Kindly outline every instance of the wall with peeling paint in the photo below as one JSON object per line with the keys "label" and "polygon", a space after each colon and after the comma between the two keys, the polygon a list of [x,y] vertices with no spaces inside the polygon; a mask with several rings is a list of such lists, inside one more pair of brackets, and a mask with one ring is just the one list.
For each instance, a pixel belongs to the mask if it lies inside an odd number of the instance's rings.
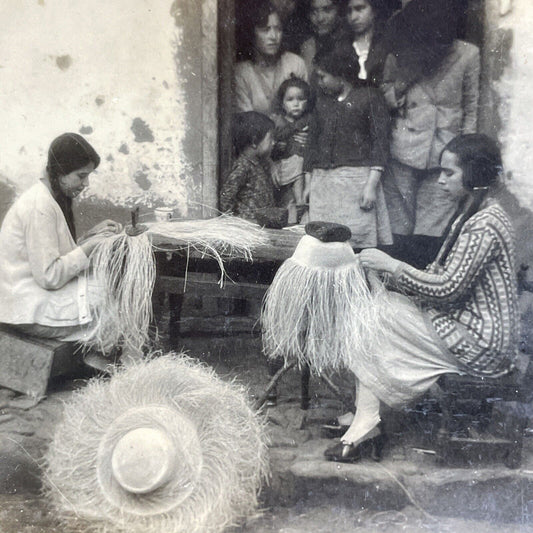
{"label": "wall with peeling paint", "polygon": [[[145,213],[158,205],[172,205],[181,213],[191,216],[206,215],[205,205],[216,206],[217,160],[217,63],[216,34],[217,0],[93,0],[89,2],[73,2],[69,0],[4,0],[0,5],[0,136],[2,143],[0,154],[0,218],[14,196],[37,180],[44,168],[48,143],[63,130],[84,133],[102,155],[102,163],[78,206],[80,230],[92,224],[101,216],[118,213],[121,221],[127,221],[129,207],[139,204],[146,206]],[[530,88],[533,78],[533,6],[530,0],[486,0],[476,3],[485,7],[484,84],[480,121],[483,130],[499,137],[503,145],[509,188],[515,196],[510,205],[518,216],[521,254],[533,264],[533,245],[529,241],[533,195],[529,174],[533,165],[533,149],[530,132],[533,121],[533,98]]]}
{"label": "wall with peeling paint", "polygon": [[186,213],[191,175],[202,156],[187,137],[186,125],[190,117],[190,107],[198,106],[200,89],[193,93],[179,74],[177,63],[185,54],[194,55],[198,40],[183,52],[184,25],[201,28],[200,13],[195,13],[186,20],[176,19],[171,0],[92,0],[88,3],[69,0],[3,0],[0,9],[0,107],[2,114],[0,125],[1,150],[0,155],[0,180],[18,193],[37,181],[45,164],[48,145],[55,136],[67,130],[83,133],[102,156],[102,164],[91,177],[90,188],[83,194],[82,205],[96,204],[127,207],[140,203],[148,207],[166,204]]}
{"label": "wall with peeling paint", "polygon": [[531,184],[531,176],[533,169],[533,138],[531,131],[533,120],[533,95],[531,89],[533,81],[533,34],[530,30],[533,26],[533,5],[530,0],[500,0],[499,9],[499,25],[500,39],[503,44],[501,48],[501,76],[495,82],[495,89],[499,96],[500,131],[499,136],[503,144],[506,168],[509,173],[509,189],[517,195],[521,205],[533,210],[533,188]]}
{"label": "wall with peeling paint", "polygon": [[483,54],[483,90],[480,113],[481,130],[496,137],[501,141],[503,150],[506,184],[511,194],[503,196],[503,202],[513,219],[517,232],[518,243],[517,250],[518,262],[533,265],[533,240],[530,235],[533,228],[533,189],[530,176],[533,166],[533,142],[531,134],[531,126],[533,122],[533,94],[530,89],[533,79],[533,35],[531,29],[533,22],[533,5],[530,0],[485,0],[485,34]]}

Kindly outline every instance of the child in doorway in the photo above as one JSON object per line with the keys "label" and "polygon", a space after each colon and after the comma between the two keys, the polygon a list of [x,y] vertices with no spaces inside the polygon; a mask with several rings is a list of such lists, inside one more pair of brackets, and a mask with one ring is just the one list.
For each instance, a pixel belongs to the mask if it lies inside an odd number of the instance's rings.
{"label": "child in doorway", "polygon": [[315,57],[315,71],[320,92],[312,118],[306,151],[304,169],[312,172],[309,187],[309,219],[340,223],[348,226],[352,232],[351,244],[355,248],[375,247],[381,244],[392,244],[392,237],[388,214],[380,181],[388,156],[389,115],[382,94],[366,81],[358,78],[359,68],[358,58],[352,46],[339,46]]}
{"label": "child in doorway", "polygon": [[275,206],[274,193],[274,187],[271,174],[271,165],[272,135],[275,125],[273,121],[265,115],[254,111],[235,114],[233,124],[233,141],[237,158],[230,173],[222,183],[220,198],[220,207],[222,212],[230,212],[237,216],[256,222],[257,210]]}
{"label": "child in doorway", "polygon": [[[303,170],[303,159],[308,133],[310,115],[313,105],[312,91],[310,85],[302,79],[297,77],[292,77],[282,83],[277,94],[277,106],[280,112],[273,117],[276,124],[272,157],[275,163],[274,168],[274,175],[276,184],[279,188],[279,204],[284,207],[288,207],[290,212],[296,213],[295,207],[304,203],[303,195],[305,176]],[[289,222],[299,222],[295,220],[289,220]]]}

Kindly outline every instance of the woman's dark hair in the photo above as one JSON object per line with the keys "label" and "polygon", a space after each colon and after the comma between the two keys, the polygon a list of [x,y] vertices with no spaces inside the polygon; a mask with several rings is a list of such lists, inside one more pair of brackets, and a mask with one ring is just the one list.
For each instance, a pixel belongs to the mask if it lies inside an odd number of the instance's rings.
{"label": "woman's dark hair", "polygon": [[72,211],[72,199],[64,195],[60,186],[59,178],[86,166],[92,162],[96,169],[100,163],[100,157],[91,145],[81,136],[75,133],[64,133],[52,141],[48,151],[48,160],[46,169],[54,197],[61,209],[64,215],[73,238],[76,239],[76,235],[73,212]]}
{"label": "woman's dark hair", "polygon": [[455,220],[460,219],[441,254],[439,254],[439,263],[443,265],[455,242],[464,224],[472,215],[476,213],[491,187],[496,184],[503,169],[501,151],[496,141],[483,134],[465,134],[454,137],[445,147],[442,153],[447,151],[456,155],[459,165],[463,171],[463,186],[472,193],[459,207],[457,216],[452,218],[445,233],[448,234]]}
{"label": "woman's dark hair", "polygon": [[482,188],[488,188],[497,182],[503,166],[500,148],[494,139],[482,134],[464,134],[456,137],[447,144],[443,151],[447,151],[456,155],[460,166],[463,170],[463,184],[465,188],[471,191]]}
{"label": "woman's dark hair", "polygon": [[[376,22],[382,22],[388,19],[393,13],[395,11],[401,8],[401,0],[366,0],[371,7],[373,11],[375,18]],[[347,7],[350,0],[343,0],[343,12],[345,12]]]}
{"label": "woman's dark hair", "polygon": [[354,86],[363,85],[367,83],[365,80],[361,80],[358,75],[360,70],[359,59],[353,47],[347,41],[332,49],[327,49],[322,51],[316,55],[313,61],[315,67],[320,69],[332,75],[343,79]]}
{"label": "woman's dark hair", "polygon": [[305,110],[305,114],[313,110],[315,97],[314,92],[309,84],[301,78],[293,76],[286,80],[279,86],[274,103],[274,107],[281,115],[283,112],[283,100],[288,89],[292,87],[295,87],[302,90],[307,101],[307,105]]}
{"label": "woman's dark hair", "polygon": [[237,60],[253,59],[254,55],[255,28],[265,27],[268,23],[269,18],[272,14],[276,14],[281,19],[280,15],[273,4],[268,0],[240,0],[238,8],[236,30]]}
{"label": "woman's dark hair", "polygon": [[386,45],[389,52],[394,54],[397,58],[399,66],[413,82],[422,76],[431,76],[439,67],[448,54],[453,43],[457,36],[458,24],[459,4],[458,0],[411,0],[403,9],[390,19],[386,29]]}
{"label": "woman's dark hair", "polygon": [[[331,3],[338,8],[338,14],[340,18],[344,13],[345,4],[346,6],[348,0],[331,0]],[[308,20],[310,17],[310,13],[312,8],[312,4],[313,0],[304,0],[303,4],[303,11]]]}
{"label": "woman's dark hair", "polygon": [[249,111],[236,114],[233,120],[233,145],[237,156],[241,154],[244,149],[250,146],[259,144],[265,137],[267,133],[275,128],[275,124],[270,118],[263,114],[255,111]]}

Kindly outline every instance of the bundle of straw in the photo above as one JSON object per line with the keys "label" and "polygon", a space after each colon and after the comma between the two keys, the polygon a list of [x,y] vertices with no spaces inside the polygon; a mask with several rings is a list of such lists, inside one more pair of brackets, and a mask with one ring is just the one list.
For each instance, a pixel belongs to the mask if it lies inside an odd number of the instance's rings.
{"label": "bundle of straw", "polygon": [[147,343],[150,324],[152,317],[152,296],[155,280],[155,261],[151,244],[146,232],[136,236],[129,236],[125,232],[102,240],[91,255],[93,271],[98,284],[102,288],[103,298],[92,310],[94,316],[92,329],[82,342],[86,349],[95,348],[105,353],[111,351],[114,347],[122,345],[129,353],[140,354]]}
{"label": "bundle of straw", "polygon": [[[155,262],[153,250],[176,251],[186,251],[188,255],[193,250],[216,261],[220,270],[220,285],[222,286],[225,274],[224,260],[228,258],[242,258],[251,262],[253,248],[267,242],[266,233],[257,225],[237,217],[223,215],[216,218],[201,220],[172,220],[144,226],[144,233],[139,231],[114,235],[102,241],[95,249],[91,257],[95,276],[104,293],[104,300],[92,310],[95,318],[93,327],[82,343],[85,349],[95,348],[106,353],[120,344],[131,354],[140,354],[149,340],[149,328],[152,317],[151,301],[155,279]],[[151,240],[155,234],[160,240],[169,239],[163,248],[155,246]]]}
{"label": "bundle of straw", "polygon": [[[301,364],[309,364],[313,370],[319,373],[326,369],[355,368],[367,362],[371,354],[375,352],[392,316],[393,311],[388,303],[388,293],[381,281],[372,273],[366,274],[358,260],[349,247],[339,254],[339,266],[335,266],[335,250],[328,249],[327,260],[330,266],[308,264],[292,257],[285,261],[278,271],[266,294],[261,314],[264,352],[271,358],[283,357],[287,363],[295,359]],[[302,248],[301,243],[295,254]]]}
{"label": "bundle of straw", "polygon": [[217,262],[220,269],[220,285],[223,285],[225,270],[223,261],[227,258],[242,258],[248,261],[252,261],[252,250],[258,246],[267,244],[268,240],[266,232],[258,225],[238,217],[224,214],[215,218],[200,220],[187,220],[179,219],[150,224],[148,230],[149,234],[157,235],[160,241],[166,237],[170,239],[170,244],[165,243],[164,247],[158,248],[165,251],[193,250],[206,257],[212,258]]}
{"label": "bundle of straw", "polygon": [[[47,453],[44,473],[45,491],[50,503],[67,530],[82,525],[84,531],[142,533],[217,533],[245,518],[257,515],[258,491],[267,474],[264,422],[249,406],[245,390],[234,383],[223,383],[212,371],[183,355],[168,354],[148,361],[138,362],[116,373],[110,380],[94,379],[65,405],[64,415]],[[166,464],[166,473],[155,485],[136,490],[127,483],[151,482],[150,474],[155,465]],[[124,456],[140,445],[142,451],[124,471]],[[141,435],[162,436],[138,445]]]}

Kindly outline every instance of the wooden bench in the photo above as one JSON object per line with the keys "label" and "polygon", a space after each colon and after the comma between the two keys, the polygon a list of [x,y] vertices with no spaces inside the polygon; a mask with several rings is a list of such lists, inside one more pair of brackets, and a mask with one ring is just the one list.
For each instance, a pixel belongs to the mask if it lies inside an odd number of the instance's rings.
{"label": "wooden bench", "polygon": [[433,391],[439,402],[442,416],[436,442],[437,459],[444,463],[491,461],[502,461],[510,468],[519,468],[521,459],[523,435],[528,419],[519,408],[509,409],[505,416],[495,417],[493,407],[499,402],[525,402],[529,393],[533,368],[529,356],[522,353],[521,364],[510,374],[501,378],[478,378],[470,376],[461,376],[450,374],[441,377]]}
{"label": "wooden bench", "polygon": [[0,386],[4,387],[35,397],[41,397],[45,395],[50,378],[71,373],[81,365],[81,354],[74,354],[77,347],[76,343],[34,337],[25,335],[6,325],[0,324]]}

